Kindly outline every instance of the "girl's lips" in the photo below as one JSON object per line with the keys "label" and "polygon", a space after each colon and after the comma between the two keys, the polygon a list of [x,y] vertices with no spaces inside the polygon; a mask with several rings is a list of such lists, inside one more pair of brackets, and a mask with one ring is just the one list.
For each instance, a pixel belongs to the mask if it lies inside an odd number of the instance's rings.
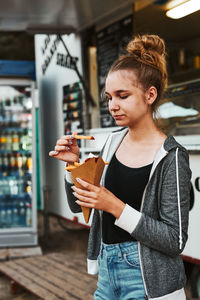
{"label": "girl's lips", "polygon": [[123,118],[125,116],[123,115],[114,115],[114,117],[113,115],[114,119],[119,120]]}

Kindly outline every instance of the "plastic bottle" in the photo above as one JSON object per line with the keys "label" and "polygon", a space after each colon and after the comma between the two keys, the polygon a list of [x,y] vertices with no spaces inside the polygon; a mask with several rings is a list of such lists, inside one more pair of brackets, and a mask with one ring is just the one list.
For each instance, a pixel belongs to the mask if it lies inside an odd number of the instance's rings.
{"label": "plastic bottle", "polygon": [[6,150],[6,144],[7,140],[6,133],[5,129],[3,129],[1,135],[1,150]]}
{"label": "plastic bottle", "polygon": [[22,153],[22,169],[23,173],[26,173],[27,171],[27,158],[26,153]]}
{"label": "plastic bottle", "polygon": [[12,225],[12,210],[10,198],[8,195],[6,198],[6,204],[5,208],[6,214],[6,227],[11,227]]}
{"label": "plastic bottle", "polygon": [[11,176],[15,176],[17,171],[17,164],[15,152],[11,152],[10,155],[10,169],[11,167],[10,174]]}
{"label": "plastic bottle", "polygon": [[2,159],[3,165],[3,175],[6,176],[8,175],[9,169],[9,153],[5,153],[7,152],[3,153]]}
{"label": "plastic bottle", "polygon": [[9,127],[6,131],[7,132],[6,137],[6,150],[11,151],[12,149],[12,133]]}
{"label": "plastic bottle", "polygon": [[14,130],[12,136],[12,150],[17,151],[19,150],[19,136],[17,130]]}
{"label": "plastic bottle", "polygon": [[21,142],[22,146],[22,149],[25,150],[32,150],[32,131],[27,129],[28,128],[24,129],[23,135],[20,142]]}
{"label": "plastic bottle", "polygon": [[30,203],[26,203],[26,226],[29,227],[32,225],[32,213],[31,204]]}
{"label": "plastic bottle", "polygon": [[23,161],[22,156],[20,152],[19,151],[16,155],[16,171],[18,175],[19,176],[23,176],[24,173],[22,167],[23,169]]}
{"label": "plastic bottle", "polygon": [[32,190],[31,186],[32,182],[28,175],[28,173],[26,173],[26,181],[25,196],[26,212],[26,226],[31,226],[32,222],[32,205],[31,207],[32,199]]}
{"label": "plastic bottle", "polygon": [[19,220],[20,220],[19,217],[18,201],[18,197],[15,197],[15,199],[13,199],[12,204],[12,227],[18,227],[20,223]]}
{"label": "plastic bottle", "polygon": [[2,154],[0,151],[0,180],[3,176],[3,163]]}
{"label": "plastic bottle", "polygon": [[26,208],[24,196],[20,195],[19,196],[19,203],[18,207],[19,213],[19,223],[20,227],[25,227],[26,225]]}
{"label": "plastic bottle", "polygon": [[25,192],[25,184],[24,180],[20,175],[17,179],[18,187],[18,194],[24,194]]}
{"label": "plastic bottle", "polygon": [[18,184],[17,179],[13,176],[11,177],[10,178],[9,182],[10,190],[10,194],[13,195],[17,195],[18,193]]}
{"label": "plastic bottle", "polygon": [[5,202],[5,197],[6,196],[2,195],[0,197],[0,228],[2,228],[6,227],[6,217]]}
{"label": "plastic bottle", "polygon": [[32,157],[30,152],[27,156],[27,170],[30,175],[32,172]]}
{"label": "plastic bottle", "polygon": [[4,228],[5,224],[5,202],[4,187],[4,183],[3,179],[0,179],[0,228]]}

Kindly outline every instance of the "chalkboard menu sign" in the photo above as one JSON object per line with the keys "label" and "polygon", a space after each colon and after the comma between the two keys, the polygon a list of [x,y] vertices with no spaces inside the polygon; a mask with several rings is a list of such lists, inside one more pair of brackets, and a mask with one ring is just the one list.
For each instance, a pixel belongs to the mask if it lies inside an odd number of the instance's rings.
{"label": "chalkboard menu sign", "polygon": [[[105,81],[105,77],[109,69],[112,64],[119,56],[125,52],[125,48],[128,42],[132,39],[133,31],[133,27],[132,16],[129,16],[117,22],[116,22],[97,33],[97,52],[98,74],[98,82],[100,95],[104,87]],[[108,111],[107,105],[100,96],[100,111],[101,127],[108,127],[115,126],[115,123],[113,119],[110,115]]]}
{"label": "chalkboard menu sign", "polygon": [[63,107],[64,127],[64,134],[72,134],[73,131],[78,131],[79,133],[83,131],[83,127],[82,104],[83,94],[82,87],[80,82],[76,82],[72,84],[64,86],[63,89]]}

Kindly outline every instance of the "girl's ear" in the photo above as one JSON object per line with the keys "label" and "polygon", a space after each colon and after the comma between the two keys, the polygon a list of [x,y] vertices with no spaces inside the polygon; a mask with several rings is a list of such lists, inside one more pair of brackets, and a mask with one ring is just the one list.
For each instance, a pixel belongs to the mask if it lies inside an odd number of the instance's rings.
{"label": "girl's ear", "polygon": [[145,92],[146,102],[150,105],[152,105],[156,99],[158,94],[157,93],[157,89],[153,86],[152,86]]}

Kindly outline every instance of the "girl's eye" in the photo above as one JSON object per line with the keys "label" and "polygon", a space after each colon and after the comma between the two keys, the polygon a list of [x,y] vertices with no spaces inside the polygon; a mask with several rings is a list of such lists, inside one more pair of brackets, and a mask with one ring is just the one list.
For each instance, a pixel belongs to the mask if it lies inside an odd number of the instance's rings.
{"label": "girl's eye", "polygon": [[128,95],[120,95],[120,97],[119,95],[120,99],[124,99],[128,98]]}

